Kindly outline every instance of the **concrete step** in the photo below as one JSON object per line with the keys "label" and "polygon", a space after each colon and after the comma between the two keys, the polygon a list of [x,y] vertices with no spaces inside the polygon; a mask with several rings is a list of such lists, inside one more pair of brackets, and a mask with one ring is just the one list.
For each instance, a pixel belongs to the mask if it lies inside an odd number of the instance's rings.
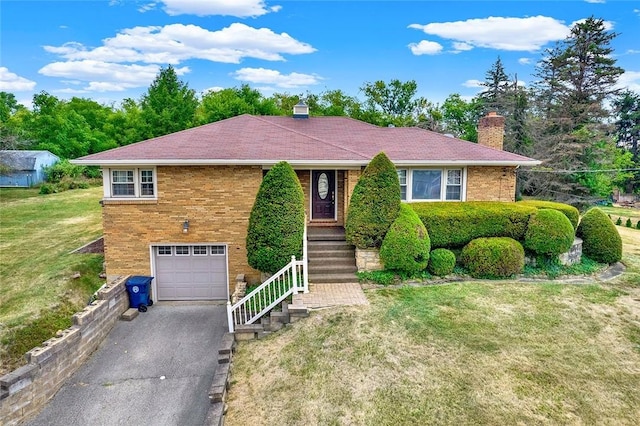
{"label": "concrete step", "polygon": [[344,228],[340,227],[307,227],[307,236],[309,241],[345,241],[345,232]]}
{"label": "concrete step", "polygon": [[310,261],[318,259],[319,260],[323,260],[330,258],[344,258],[355,259],[355,252],[352,250],[315,250],[311,251],[308,251],[308,257]]}
{"label": "concrete step", "polygon": [[310,269],[315,269],[333,265],[335,266],[340,265],[345,265],[354,266],[354,268],[356,264],[354,256],[337,256],[329,255],[325,257],[309,257],[308,264]]}
{"label": "concrete step", "polygon": [[331,283],[349,283],[358,282],[357,274],[353,273],[341,273],[339,274],[309,274],[309,282],[314,284]]}
{"label": "concrete step", "polygon": [[321,274],[325,273],[329,274],[338,273],[338,274],[345,273],[354,273],[357,271],[357,267],[355,261],[351,263],[332,263],[316,264],[309,266],[309,274]]}

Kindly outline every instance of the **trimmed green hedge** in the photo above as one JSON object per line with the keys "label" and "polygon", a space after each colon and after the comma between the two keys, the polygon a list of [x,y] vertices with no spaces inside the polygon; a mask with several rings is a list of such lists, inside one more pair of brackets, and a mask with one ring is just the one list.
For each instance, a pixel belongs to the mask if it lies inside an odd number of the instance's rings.
{"label": "trimmed green hedge", "polygon": [[621,260],[622,256],[622,241],[617,229],[605,213],[596,206],[587,211],[582,218],[577,230],[577,234],[583,241],[583,251],[584,255],[597,262],[612,264]]}
{"label": "trimmed green hedge", "polygon": [[530,218],[524,241],[524,247],[529,250],[537,254],[551,257],[557,256],[570,250],[575,236],[574,228],[569,220],[561,211],[545,208],[538,211]]}
{"label": "trimmed green hedge", "polygon": [[488,237],[507,237],[517,240],[524,240],[530,216],[537,211],[536,207],[509,202],[425,202],[409,204],[418,215],[429,232],[432,248],[451,248],[462,247],[477,238]]}
{"label": "trimmed green hedge", "polygon": [[445,276],[451,274],[455,268],[456,260],[455,254],[451,251],[443,248],[439,248],[432,251],[430,255],[428,266],[428,271],[432,274],[438,276]]}
{"label": "trimmed green hedge", "polygon": [[410,274],[417,273],[426,269],[429,260],[430,246],[430,240],[427,230],[415,212],[406,204],[400,205],[400,213],[397,219],[393,222],[382,243],[380,251],[380,257],[386,270],[392,270],[404,272]]}
{"label": "trimmed green hedge", "polygon": [[523,201],[519,201],[518,204],[535,207],[539,209],[550,209],[559,211],[565,215],[569,219],[575,231],[578,226],[580,218],[579,210],[573,206],[566,204],[557,202],[538,200],[525,200]]}
{"label": "trimmed green hedge", "polygon": [[463,249],[461,255],[461,262],[469,271],[470,275],[476,278],[506,278],[516,274],[522,273],[524,269],[524,250],[521,244],[517,241],[511,238],[505,237],[496,237],[494,238],[481,238],[475,239],[466,245]]}
{"label": "trimmed green hedge", "polygon": [[283,161],[273,166],[264,177],[256,197],[250,216],[246,241],[248,262],[251,267],[260,271],[273,274],[289,263],[292,255],[301,258],[302,254],[305,219],[304,202],[304,194],[300,183],[293,169],[288,163]]}
{"label": "trimmed green hedge", "polygon": [[385,154],[381,152],[372,159],[363,172],[355,186],[348,209],[345,227],[347,242],[361,249],[379,248],[389,228],[398,216],[401,203],[401,191],[397,172],[394,165]]}

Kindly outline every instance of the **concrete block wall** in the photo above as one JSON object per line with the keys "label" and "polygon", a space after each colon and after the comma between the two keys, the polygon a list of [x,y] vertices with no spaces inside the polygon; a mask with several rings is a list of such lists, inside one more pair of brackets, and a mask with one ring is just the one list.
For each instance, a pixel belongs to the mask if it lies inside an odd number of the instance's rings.
{"label": "concrete block wall", "polygon": [[25,354],[28,364],[0,377],[0,425],[16,425],[36,415],[56,393],[66,381],[98,347],[122,314],[130,306],[125,285],[126,277],[120,277],[108,284],[98,292],[97,299],[72,317],[73,325]]}

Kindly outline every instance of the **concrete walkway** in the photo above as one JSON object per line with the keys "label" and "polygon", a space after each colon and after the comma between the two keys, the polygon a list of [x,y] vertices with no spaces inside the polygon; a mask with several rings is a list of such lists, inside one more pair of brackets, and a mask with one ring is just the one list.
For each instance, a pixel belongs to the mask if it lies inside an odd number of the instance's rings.
{"label": "concrete walkway", "polygon": [[359,283],[326,283],[312,284],[309,284],[309,293],[305,294],[298,294],[293,297],[293,305],[301,304],[310,309],[317,309],[337,306],[356,305],[368,305],[369,303]]}
{"label": "concrete walkway", "polygon": [[161,303],[153,306],[130,322],[119,321],[96,352],[65,384],[37,418],[26,424],[31,426],[48,425],[203,425],[210,405],[208,394],[218,357],[218,347],[224,334],[227,330],[225,305],[208,304],[166,304]]}

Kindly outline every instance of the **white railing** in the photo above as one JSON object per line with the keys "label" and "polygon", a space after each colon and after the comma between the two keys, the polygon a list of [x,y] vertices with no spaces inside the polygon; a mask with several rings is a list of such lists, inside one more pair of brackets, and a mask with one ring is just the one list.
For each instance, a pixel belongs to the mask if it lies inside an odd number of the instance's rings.
{"label": "white railing", "polygon": [[292,255],[291,262],[236,303],[227,302],[227,311],[229,332],[233,333],[236,325],[252,324],[284,300],[290,295],[300,292],[308,293],[307,241],[306,217],[303,238],[303,260],[298,260]]}

